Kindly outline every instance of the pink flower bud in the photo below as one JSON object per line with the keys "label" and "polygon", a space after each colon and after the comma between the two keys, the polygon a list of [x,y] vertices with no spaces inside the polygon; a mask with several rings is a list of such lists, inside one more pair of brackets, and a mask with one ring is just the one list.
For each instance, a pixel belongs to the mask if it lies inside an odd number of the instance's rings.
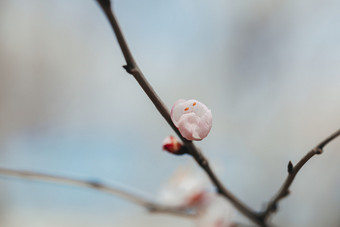
{"label": "pink flower bud", "polygon": [[176,127],[178,128],[182,136],[188,140],[195,140],[199,141],[206,137],[210,131],[212,126],[212,116],[211,112],[204,104],[199,102],[195,100],[185,100],[179,99],[181,100],[176,101],[171,110],[171,118]]}
{"label": "pink flower bud", "polygon": [[176,140],[176,138],[172,136],[169,136],[165,138],[163,142],[163,150],[165,150],[171,153],[175,154],[179,154],[180,152],[180,151],[182,144]]}

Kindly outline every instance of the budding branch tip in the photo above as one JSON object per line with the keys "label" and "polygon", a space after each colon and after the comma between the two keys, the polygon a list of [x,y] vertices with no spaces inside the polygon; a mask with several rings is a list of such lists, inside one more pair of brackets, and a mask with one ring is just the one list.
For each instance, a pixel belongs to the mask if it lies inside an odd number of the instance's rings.
{"label": "budding branch tip", "polygon": [[293,165],[291,161],[289,161],[287,169],[288,169],[288,172],[289,174],[292,173],[293,169]]}

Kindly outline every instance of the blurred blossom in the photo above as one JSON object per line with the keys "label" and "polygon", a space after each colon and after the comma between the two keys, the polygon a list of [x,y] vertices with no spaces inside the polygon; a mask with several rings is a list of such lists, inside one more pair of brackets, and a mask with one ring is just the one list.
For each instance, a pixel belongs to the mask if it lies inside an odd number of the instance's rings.
{"label": "blurred blossom", "polygon": [[179,130],[183,137],[189,140],[201,140],[207,136],[211,129],[212,125],[212,115],[210,110],[202,103],[196,100],[185,100],[181,99],[176,101],[171,110],[171,117],[173,122]]}
{"label": "blurred blossom", "polygon": [[209,181],[206,176],[193,170],[188,167],[183,167],[178,169],[163,188],[160,194],[160,199],[164,204],[176,206],[191,207],[196,208],[197,214],[196,223],[197,227],[227,227],[231,226],[233,215],[233,209],[229,203],[223,198],[219,196],[214,192],[209,189]]}
{"label": "blurred blossom", "polygon": [[196,221],[197,227],[231,227],[234,214],[233,208],[232,207],[230,203],[228,202],[223,198],[215,194],[210,194],[208,199],[204,206],[200,208],[200,214],[197,219]]}
{"label": "blurred blossom", "polygon": [[208,191],[209,181],[205,175],[198,173],[192,169],[188,167],[184,167],[177,169],[175,173],[163,187],[160,193],[160,201],[166,204],[176,206],[199,206],[206,202],[205,200],[208,198]]}

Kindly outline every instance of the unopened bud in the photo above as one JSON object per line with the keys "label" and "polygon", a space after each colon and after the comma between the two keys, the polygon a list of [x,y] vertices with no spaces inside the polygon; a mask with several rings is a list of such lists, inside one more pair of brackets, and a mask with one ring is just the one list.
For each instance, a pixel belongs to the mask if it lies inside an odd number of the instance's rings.
{"label": "unopened bud", "polygon": [[202,103],[196,100],[185,100],[181,99],[176,101],[171,110],[171,118],[174,124],[178,129],[183,137],[188,140],[194,140],[199,141],[206,137],[209,133],[212,127],[212,115],[210,110]]}
{"label": "unopened bud", "polygon": [[179,142],[178,142],[176,138],[172,136],[169,136],[165,138],[163,142],[163,150],[165,150],[171,153],[176,154],[183,154],[182,150],[181,152],[182,144]]}

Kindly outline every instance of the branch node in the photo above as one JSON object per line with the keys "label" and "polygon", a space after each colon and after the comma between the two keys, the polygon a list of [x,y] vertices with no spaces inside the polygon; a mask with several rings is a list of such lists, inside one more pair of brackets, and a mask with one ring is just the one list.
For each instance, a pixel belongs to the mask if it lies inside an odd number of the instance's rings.
{"label": "branch node", "polygon": [[291,174],[293,170],[293,165],[291,161],[289,161],[287,169],[288,169],[288,173]]}
{"label": "branch node", "polygon": [[176,155],[181,155],[188,154],[188,149],[186,145],[182,145],[180,149],[177,153]]}
{"label": "branch node", "polygon": [[130,65],[125,65],[121,66],[130,74],[132,74],[132,75],[137,71],[136,67],[134,67]]}
{"label": "branch node", "polygon": [[147,205],[147,208],[150,213],[153,213],[157,211],[156,207],[151,204]]}
{"label": "branch node", "polygon": [[222,189],[218,188],[217,187],[216,193],[217,191],[217,194],[223,195],[224,193]]}
{"label": "branch node", "polygon": [[205,167],[205,169],[208,165],[208,161],[205,159],[201,159],[200,163],[202,167]]}
{"label": "branch node", "polygon": [[282,195],[282,199],[283,198],[289,195],[290,193],[290,191],[288,190]]}
{"label": "branch node", "polygon": [[102,188],[102,184],[99,182],[94,180],[94,181],[89,182],[89,183],[93,189],[94,188],[97,189]]}
{"label": "branch node", "polygon": [[122,66],[130,75],[131,69],[132,68],[128,65],[124,65]]}
{"label": "branch node", "polygon": [[319,155],[323,153],[323,149],[319,147],[314,149],[315,154]]}
{"label": "branch node", "polygon": [[174,152],[169,152],[167,153],[171,153],[171,154],[180,156],[181,155],[187,154],[187,150],[185,146],[182,146],[178,151]]}
{"label": "branch node", "polygon": [[278,208],[278,207],[277,203],[276,203],[272,204],[272,205],[270,209],[272,212],[276,212]]}

